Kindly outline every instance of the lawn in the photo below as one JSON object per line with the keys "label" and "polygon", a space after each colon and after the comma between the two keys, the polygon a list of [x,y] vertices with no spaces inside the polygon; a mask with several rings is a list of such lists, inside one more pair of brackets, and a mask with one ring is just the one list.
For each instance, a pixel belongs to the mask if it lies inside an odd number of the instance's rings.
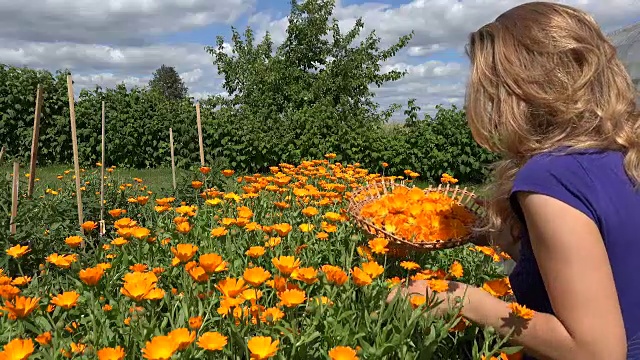
{"label": "lawn", "polygon": [[[150,190],[156,193],[162,193],[169,192],[172,186],[172,178],[171,169],[165,168],[158,168],[154,169],[118,169],[116,175],[123,181],[132,181],[134,177],[143,179]],[[73,165],[55,165],[53,166],[48,166],[36,169],[36,192],[45,190],[48,188],[55,189],[61,186],[57,176],[61,175],[66,171],[73,173]],[[11,164],[5,164],[0,165],[0,174],[10,174],[12,171]],[[182,177],[187,175],[187,171],[176,169],[176,176],[178,182]],[[23,166],[20,171],[23,176],[29,172],[28,166]]]}
{"label": "lawn", "polygon": [[[149,189],[155,193],[169,193],[172,186],[172,176],[170,168],[138,169],[127,169],[123,168],[117,170],[117,175],[122,181],[131,180],[134,178],[140,178],[144,180]],[[56,177],[67,171],[73,172],[73,165],[54,165],[40,168],[37,168],[36,173],[37,177],[36,190],[50,188],[54,189],[60,186],[60,181]],[[0,165],[0,174],[10,174],[12,171],[10,164],[5,163]],[[181,178],[188,175],[188,171],[180,169],[176,169],[176,174],[177,182],[180,183]],[[466,186],[477,193],[481,190],[481,185],[473,184],[469,185],[461,183],[460,187],[463,188]],[[414,185],[423,188],[429,187],[430,182],[417,180]],[[23,176],[29,172],[28,166],[21,166],[21,172]]]}

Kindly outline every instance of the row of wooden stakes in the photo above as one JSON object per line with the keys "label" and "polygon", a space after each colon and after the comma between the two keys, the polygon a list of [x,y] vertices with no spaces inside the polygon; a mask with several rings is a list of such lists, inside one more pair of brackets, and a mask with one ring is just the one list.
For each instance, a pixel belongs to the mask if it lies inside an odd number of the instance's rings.
{"label": "row of wooden stakes", "polygon": [[[67,79],[71,132],[74,166],[78,220],[80,232],[85,233],[81,226],[84,221],[81,188],[81,180],[78,155],[78,146],[76,130],[75,104],[72,75],[68,74]],[[42,115],[41,111],[43,103],[43,87],[39,84],[37,89],[32,140],[27,193],[28,198],[32,197],[35,183],[40,123]],[[99,232],[101,236],[105,234],[104,209],[105,151],[105,102],[102,100],[101,127],[101,170],[100,193],[100,209]],[[15,235],[17,230],[16,217],[17,219],[20,165],[16,160],[13,165],[12,194],[10,228],[11,235]],[[205,166],[203,139],[199,102],[196,102],[196,114],[201,166]],[[169,127],[173,189],[177,189],[174,151],[173,132]],[[0,165],[6,153],[6,145],[0,149]]]}

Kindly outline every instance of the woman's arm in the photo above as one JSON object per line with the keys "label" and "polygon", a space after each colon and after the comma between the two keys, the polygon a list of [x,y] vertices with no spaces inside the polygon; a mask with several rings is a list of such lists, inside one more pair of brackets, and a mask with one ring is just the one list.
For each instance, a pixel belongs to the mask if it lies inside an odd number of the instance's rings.
{"label": "woman's arm", "polygon": [[[525,347],[526,351],[542,359],[626,359],[626,339],[623,321],[611,269],[603,241],[597,227],[590,218],[579,211],[560,201],[544,195],[519,193],[518,197],[525,216],[532,245],[555,315],[536,313],[521,331],[514,334],[511,341]],[[492,326],[505,336],[511,328],[505,322],[510,312],[506,303],[477,288],[462,285],[453,292],[465,299],[461,313],[467,318],[484,326]]]}

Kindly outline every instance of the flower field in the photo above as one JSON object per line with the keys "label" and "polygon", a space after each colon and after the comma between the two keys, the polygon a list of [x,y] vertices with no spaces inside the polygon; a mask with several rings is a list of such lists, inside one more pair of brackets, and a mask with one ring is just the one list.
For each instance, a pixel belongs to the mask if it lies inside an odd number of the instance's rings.
{"label": "flower field", "polygon": [[[505,359],[518,348],[511,348],[490,329],[479,328],[455,312],[441,318],[429,312],[434,300],[418,296],[386,303],[391,286],[417,279],[426,280],[433,291],[446,291],[449,279],[480,286],[495,296],[509,298],[511,292],[500,262],[506,255],[481,247],[468,246],[401,257],[393,256],[385,239],[372,237],[355,226],[345,210],[352,191],[383,176],[359,168],[358,164],[342,164],[328,159],[273,166],[270,174],[238,176],[231,170],[197,169],[177,193],[157,195],[149,190],[143,179],[119,179],[117,170],[110,168],[106,180],[105,234],[100,236],[98,213],[99,168],[82,171],[85,202],[90,202],[80,233],[75,206],[73,172],[59,174],[59,187],[43,189],[28,207],[32,217],[41,217],[31,226],[19,226],[16,237],[3,240],[0,279],[1,312],[0,321],[0,359],[271,359]],[[457,233],[471,221],[463,216],[448,222],[407,226],[425,211],[416,202],[395,200],[395,227],[429,240],[428,227],[435,233]],[[379,218],[382,211],[379,205],[366,209]],[[26,240],[23,231],[38,231]]]}

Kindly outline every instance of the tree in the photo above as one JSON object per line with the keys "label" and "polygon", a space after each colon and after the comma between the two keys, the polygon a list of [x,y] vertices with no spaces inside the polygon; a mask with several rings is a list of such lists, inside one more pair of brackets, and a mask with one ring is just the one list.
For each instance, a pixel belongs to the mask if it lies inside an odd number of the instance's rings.
{"label": "tree", "polygon": [[303,158],[322,157],[325,152],[336,152],[340,161],[367,161],[365,157],[372,158],[372,139],[399,106],[395,105],[382,110],[375,101],[372,87],[381,87],[385,82],[400,80],[406,73],[397,71],[382,72],[382,64],[407,45],[411,34],[400,37],[396,43],[387,48],[380,48],[381,39],[374,32],[360,36],[365,24],[358,18],[353,28],[342,31],[332,16],[336,0],[292,0],[286,39],[276,49],[269,33],[260,41],[256,41],[252,29],[248,27],[242,34],[232,27],[231,54],[223,37],[218,37],[216,45],[207,47],[220,74],[224,77],[223,87],[229,95],[234,122],[243,129],[256,145],[252,150],[262,157],[294,162]]}
{"label": "tree", "polygon": [[188,93],[188,89],[179,75],[173,66],[166,66],[164,64],[154,72],[152,78],[149,83],[149,87],[153,90],[158,91],[170,100],[180,100],[186,98]]}

